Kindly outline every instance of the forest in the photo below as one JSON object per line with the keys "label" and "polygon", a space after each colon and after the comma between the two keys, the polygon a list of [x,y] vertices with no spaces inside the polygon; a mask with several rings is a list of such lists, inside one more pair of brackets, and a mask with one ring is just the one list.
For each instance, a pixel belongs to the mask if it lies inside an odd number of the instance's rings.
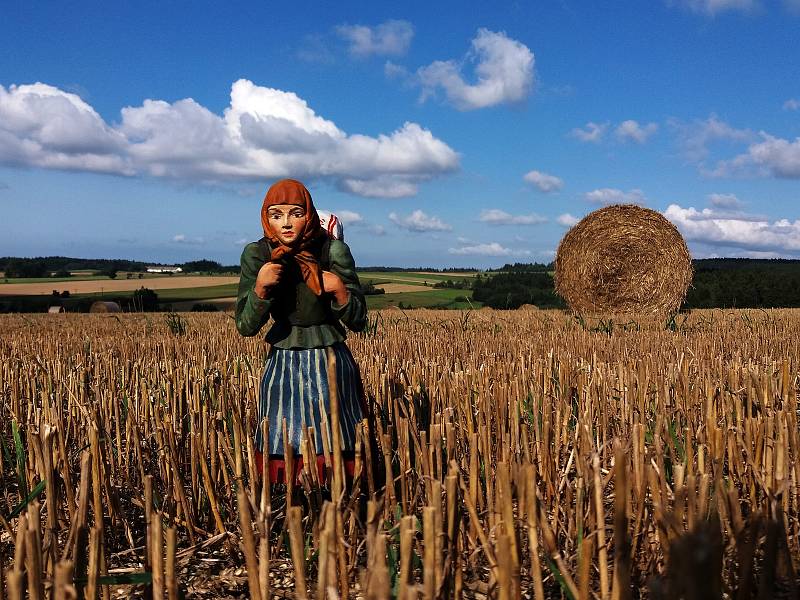
{"label": "forest", "polygon": [[[759,308],[800,307],[800,260],[776,259],[749,259],[725,258],[721,259],[701,259],[693,261],[694,277],[682,309],[703,308]],[[541,264],[519,264],[507,265],[496,275],[476,280],[473,290],[473,299],[493,308],[504,309],[513,309],[525,304],[532,304],[542,308],[564,308],[563,300],[555,294],[553,287],[552,264],[543,269]]]}

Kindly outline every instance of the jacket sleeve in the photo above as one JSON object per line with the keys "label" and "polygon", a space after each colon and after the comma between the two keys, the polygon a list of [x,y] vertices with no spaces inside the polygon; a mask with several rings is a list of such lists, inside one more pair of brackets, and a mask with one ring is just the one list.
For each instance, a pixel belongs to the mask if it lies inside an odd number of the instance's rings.
{"label": "jacket sleeve", "polygon": [[347,326],[351,330],[357,332],[361,331],[365,328],[367,320],[367,306],[356,271],[355,263],[349,248],[342,240],[332,240],[330,247],[330,271],[340,277],[349,292],[349,300],[343,305],[339,305],[334,301],[330,302],[334,316]]}
{"label": "jacket sleeve", "polygon": [[254,288],[257,275],[264,262],[257,243],[251,243],[246,246],[241,257],[241,269],[236,306],[235,319],[237,330],[241,335],[250,337],[256,335],[269,318],[269,312],[272,302],[272,298],[262,299],[255,294]]}

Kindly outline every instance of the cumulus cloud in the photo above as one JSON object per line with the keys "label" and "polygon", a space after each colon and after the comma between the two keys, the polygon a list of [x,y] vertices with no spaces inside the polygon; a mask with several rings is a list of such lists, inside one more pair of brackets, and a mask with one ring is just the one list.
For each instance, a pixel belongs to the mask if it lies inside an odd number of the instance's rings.
{"label": "cumulus cloud", "polygon": [[626,120],[619,124],[615,130],[615,135],[622,141],[632,141],[641,144],[645,142],[650,137],[656,133],[658,129],[658,125],[652,122],[642,125],[635,120]]}
{"label": "cumulus cloud", "polygon": [[487,209],[481,211],[479,221],[492,225],[535,225],[547,222],[547,218],[537,214],[521,215],[512,215],[504,211],[497,209]]}
{"label": "cumulus cloud", "polygon": [[389,220],[400,228],[415,232],[442,231],[447,231],[452,230],[451,226],[435,216],[430,216],[418,209],[413,211],[410,215],[404,217],[393,212],[389,214]]}
{"label": "cumulus cloud", "polygon": [[[534,54],[529,48],[520,42],[510,38],[504,32],[493,32],[481,27],[472,42],[470,51],[463,61],[436,61],[417,70],[417,79],[422,88],[422,101],[434,95],[441,89],[448,101],[460,110],[472,110],[507,103],[521,102],[530,94],[534,81]],[[466,63],[474,63],[475,83],[469,83],[461,72]]]}
{"label": "cumulus cloud", "polygon": [[414,29],[412,24],[404,20],[390,20],[373,27],[362,25],[351,25],[347,24],[338,26],[335,30],[338,36],[348,43],[348,51],[353,56],[361,58],[375,55],[400,56],[407,52],[414,34]]}
{"label": "cumulus cloud", "polygon": [[565,213],[557,216],[557,223],[565,227],[571,227],[578,223],[580,219],[574,216],[569,213]]}
{"label": "cumulus cloud", "polygon": [[676,204],[671,204],[664,212],[665,217],[675,224],[687,240],[714,246],[728,247],[760,252],[774,252],[795,253],[800,252],[800,220],[791,221],[782,219],[771,222],[765,219],[727,216],[709,208],[698,210],[693,207],[684,208]]}
{"label": "cumulus cloud", "polygon": [[761,132],[761,141],[750,145],[746,152],[728,161],[720,161],[712,175],[724,176],[740,172],[745,172],[754,168],[759,175],[790,179],[800,178],[800,137],[792,141],[780,138]]}
{"label": "cumulus cloud", "polygon": [[[784,110],[791,111],[795,111],[800,110],[800,100],[792,98],[785,101],[782,106]],[[800,3],[797,4],[800,6]]]}
{"label": "cumulus cloud", "polygon": [[540,191],[546,193],[554,192],[563,188],[563,180],[556,176],[552,175],[536,170],[532,170],[523,176],[524,181],[534,186]]}
{"label": "cumulus cloud", "polygon": [[259,86],[243,78],[232,85],[230,104],[221,117],[189,98],[173,102],[146,99],[141,106],[122,108],[120,122],[112,126],[106,123],[95,110],[76,95],[42,83],[0,88],[0,164],[128,175],[144,175],[208,183],[224,181],[255,181],[286,176],[329,180],[342,189],[361,196],[396,197],[415,195],[419,183],[458,169],[460,157],[453,149],[416,123],[407,122],[393,132],[374,137],[343,132],[333,122],[317,115],[307,102],[292,92]]}
{"label": "cumulus cloud", "polygon": [[467,245],[455,248],[448,248],[449,254],[458,255],[487,256],[495,257],[516,255],[521,256],[531,255],[531,252],[527,250],[514,250],[503,246],[497,242],[483,243],[471,245]]}
{"label": "cumulus cloud", "polygon": [[632,189],[626,192],[622,190],[614,188],[601,188],[586,193],[584,196],[587,201],[594,204],[608,205],[613,204],[634,204],[643,205],[647,201],[641,189]]}
{"label": "cumulus cloud", "polygon": [[679,0],[679,3],[693,12],[710,16],[714,16],[721,13],[731,11],[747,12],[755,9],[760,6],[758,0]]}
{"label": "cumulus cloud", "polygon": [[715,208],[730,209],[739,209],[743,207],[743,203],[735,194],[727,194],[713,193],[708,196],[709,202],[710,205]]}
{"label": "cumulus cloud", "polygon": [[22,86],[12,86],[7,90],[0,85],[0,163],[18,166],[36,166],[66,170],[88,170],[107,173],[131,174],[133,170],[123,153],[127,143],[124,136],[107,125],[96,111],[78,96],[41,83]]}
{"label": "cumulus cloud", "polygon": [[710,144],[718,142],[731,142],[740,143],[749,141],[754,138],[754,133],[747,129],[738,129],[719,119],[716,114],[711,114],[707,120],[696,120],[690,123],[685,123],[674,119],[669,122],[672,128],[676,131],[679,143],[687,160],[694,162],[702,162],[708,157]]}
{"label": "cumulus cloud", "polygon": [[602,123],[588,122],[584,128],[575,128],[570,131],[570,136],[575,138],[583,142],[598,143],[602,140],[609,126],[609,123]]}

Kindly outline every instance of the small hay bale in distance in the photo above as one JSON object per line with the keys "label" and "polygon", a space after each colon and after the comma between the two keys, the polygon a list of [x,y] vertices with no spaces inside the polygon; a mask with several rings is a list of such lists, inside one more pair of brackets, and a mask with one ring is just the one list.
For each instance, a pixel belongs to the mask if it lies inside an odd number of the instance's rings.
{"label": "small hay bale in distance", "polygon": [[122,312],[120,305],[118,303],[111,301],[95,301],[90,308],[90,313],[117,313]]}
{"label": "small hay bale in distance", "polygon": [[585,314],[614,313],[632,313],[658,315],[672,314],[680,308],[692,279],[693,273],[690,254],[683,238],[675,226],[659,213],[653,210],[634,205],[612,205],[592,212],[571,228],[559,244],[555,264],[555,289],[574,312]]}

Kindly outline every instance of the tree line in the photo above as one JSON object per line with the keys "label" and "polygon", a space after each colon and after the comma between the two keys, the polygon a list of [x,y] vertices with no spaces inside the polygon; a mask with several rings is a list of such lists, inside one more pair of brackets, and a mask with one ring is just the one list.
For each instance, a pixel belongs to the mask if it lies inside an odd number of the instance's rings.
{"label": "tree line", "polygon": [[[761,308],[800,307],[800,260],[778,259],[736,259],[699,259],[693,261],[694,276],[682,309],[705,308]],[[493,308],[502,309],[513,309],[525,304],[532,304],[542,308],[564,308],[565,302],[555,293],[551,265],[517,263],[513,265],[507,265],[493,276],[476,279],[473,285],[473,299]]]}
{"label": "tree line", "polygon": [[[147,263],[140,261],[121,259],[89,259],[55,256],[28,258],[16,257],[0,257],[0,269],[4,274],[4,278],[24,278],[69,277],[72,271],[90,271],[113,278],[121,271],[125,272],[142,273],[146,272],[148,266],[166,266],[162,263]],[[214,260],[203,259],[175,264],[181,267],[183,272],[190,273],[194,272],[207,273],[230,273],[239,271],[239,265],[226,266]]]}

